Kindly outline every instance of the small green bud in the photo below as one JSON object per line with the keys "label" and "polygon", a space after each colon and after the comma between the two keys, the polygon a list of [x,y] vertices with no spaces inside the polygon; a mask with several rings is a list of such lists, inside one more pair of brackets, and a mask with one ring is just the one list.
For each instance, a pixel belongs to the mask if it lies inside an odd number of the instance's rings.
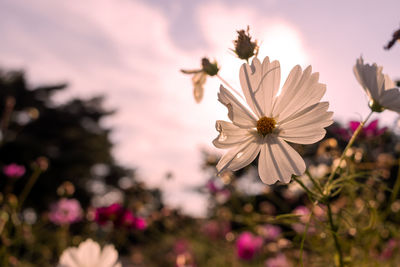
{"label": "small green bud", "polygon": [[240,59],[247,60],[258,53],[259,48],[256,41],[253,42],[249,33],[249,27],[247,27],[247,30],[238,30],[237,32],[238,36],[236,40],[233,41],[235,49],[233,50]]}
{"label": "small green bud", "polygon": [[203,58],[202,61],[202,69],[206,74],[210,76],[216,76],[219,70],[217,62],[215,61],[212,63],[210,62],[208,58]]}

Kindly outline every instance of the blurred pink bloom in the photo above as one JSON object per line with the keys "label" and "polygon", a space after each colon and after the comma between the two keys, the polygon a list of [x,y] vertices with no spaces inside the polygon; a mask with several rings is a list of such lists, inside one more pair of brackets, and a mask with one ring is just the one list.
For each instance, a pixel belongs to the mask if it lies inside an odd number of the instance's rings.
{"label": "blurred pink bloom", "polygon": [[51,206],[49,217],[49,220],[55,224],[60,225],[64,225],[73,223],[81,220],[82,218],[82,209],[80,204],[78,200],[74,199],[68,199],[62,198],[64,199],[61,199],[56,203]]}
{"label": "blurred pink bloom", "polygon": [[126,209],[122,205],[115,203],[107,207],[101,207],[96,209],[95,214],[95,221],[100,225],[104,225],[109,222],[112,222],[114,226],[119,227],[123,227],[140,230],[143,230],[147,228],[147,224],[145,219],[140,217],[136,217],[132,212]]}
{"label": "blurred pink bloom", "polygon": [[177,254],[181,254],[186,252],[190,250],[189,248],[189,244],[187,240],[183,239],[179,239],[175,241],[174,248],[174,252]]}
{"label": "blurred pink bloom", "polygon": [[380,259],[382,260],[386,260],[391,259],[395,251],[399,248],[398,246],[399,244],[397,243],[399,242],[394,239],[390,239],[386,244],[383,250],[379,256]]}
{"label": "blurred pink bloom", "polygon": [[283,254],[278,254],[276,257],[268,259],[265,263],[265,267],[285,267],[289,266],[289,262],[287,260],[286,256]]}
{"label": "blurred pink bloom", "polygon": [[237,255],[240,259],[249,260],[253,259],[253,258],[257,252],[259,252],[262,246],[263,241],[261,237],[254,236],[252,233],[248,232],[243,232],[238,238],[236,243]]}
{"label": "blurred pink bloom", "polygon": [[19,178],[25,174],[25,168],[23,165],[19,165],[14,163],[7,165],[3,167],[3,172],[7,177],[14,178]]}
{"label": "blurred pink bloom", "polygon": [[210,220],[203,225],[202,230],[209,238],[213,239],[224,238],[231,228],[229,222],[223,221]]}
{"label": "blurred pink bloom", "polygon": [[210,193],[214,194],[215,193],[219,191],[221,189],[219,188],[218,188],[215,182],[216,181],[210,180],[209,180],[206,185],[206,186]]}
{"label": "blurred pink bloom", "polygon": [[[387,127],[386,127],[379,129],[378,126],[378,120],[375,120],[371,122],[366,126],[364,126],[360,134],[360,137],[369,138],[376,137],[383,134],[387,129]],[[354,133],[357,128],[360,124],[360,122],[354,121],[350,121],[349,123],[349,127],[352,133]]]}
{"label": "blurred pink bloom", "polygon": [[[292,212],[293,214],[298,215],[299,215],[299,219],[300,221],[301,222],[292,224],[292,228],[298,233],[303,233],[305,229],[307,223],[309,219],[310,210],[307,207],[303,206],[297,206]],[[311,233],[315,232],[315,229],[311,224],[308,229],[308,233]]]}
{"label": "blurred pink bloom", "polygon": [[133,225],[135,229],[140,230],[145,230],[147,227],[147,223],[145,219],[141,217],[135,217],[135,219]]}
{"label": "blurred pink bloom", "polygon": [[215,196],[216,200],[219,204],[223,204],[228,201],[231,195],[231,193],[229,189],[223,189],[218,192],[217,192]]}
{"label": "blurred pink bloom", "polygon": [[107,207],[101,207],[96,209],[95,214],[95,220],[99,225],[103,225],[110,221],[115,222],[119,218],[120,218],[123,212],[123,208],[120,204],[116,203],[113,204]]}
{"label": "blurred pink bloom", "polygon": [[268,241],[272,241],[276,240],[279,237],[282,232],[281,228],[280,227],[268,224],[264,226],[264,231],[265,237]]}

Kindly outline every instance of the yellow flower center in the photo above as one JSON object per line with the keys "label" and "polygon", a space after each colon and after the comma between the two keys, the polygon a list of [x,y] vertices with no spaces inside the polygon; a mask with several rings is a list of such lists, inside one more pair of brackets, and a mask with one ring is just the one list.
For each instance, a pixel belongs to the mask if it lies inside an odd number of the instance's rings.
{"label": "yellow flower center", "polygon": [[272,132],[276,125],[276,121],[272,118],[266,117],[261,117],[257,122],[257,132],[262,135],[264,136],[268,134],[272,133]]}

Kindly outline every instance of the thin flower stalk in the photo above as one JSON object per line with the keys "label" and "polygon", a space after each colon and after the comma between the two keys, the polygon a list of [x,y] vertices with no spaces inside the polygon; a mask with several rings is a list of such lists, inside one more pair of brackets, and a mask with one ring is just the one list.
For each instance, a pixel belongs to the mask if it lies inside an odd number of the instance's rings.
{"label": "thin flower stalk", "polygon": [[34,185],[38,179],[42,171],[40,167],[35,167],[35,169],[32,175],[31,176],[23,189],[23,190],[19,197],[18,206],[17,211],[21,210],[22,206],[23,206],[24,202],[32,189]]}
{"label": "thin flower stalk", "polygon": [[336,251],[338,255],[339,261],[339,266],[342,267],[344,266],[343,255],[342,249],[338,239],[338,228],[335,224],[333,218],[331,206],[330,202],[329,202],[325,205],[327,205],[328,214],[330,229],[331,227],[332,234],[334,241]]}
{"label": "thin flower stalk", "polygon": [[[351,148],[355,141],[357,137],[360,133],[362,131],[363,127],[370,117],[372,115],[373,111],[371,111],[364,121],[361,122],[353,134],[351,138],[343,151],[338,163],[334,170],[333,170],[328,178],[326,185],[327,186],[329,187],[331,182],[334,177],[336,173],[339,169],[343,160],[344,159],[349,148]],[[328,190],[325,190],[325,194],[326,192]]]}
{"label": "thin flower stalk", "polygon": [[313,215],[313,210],[311,210],[308,220],[303,233],[300,245],[300,257],[299,255],[300,266],[303,267],[303,256],[304,246],[306,235],[308,231]]}

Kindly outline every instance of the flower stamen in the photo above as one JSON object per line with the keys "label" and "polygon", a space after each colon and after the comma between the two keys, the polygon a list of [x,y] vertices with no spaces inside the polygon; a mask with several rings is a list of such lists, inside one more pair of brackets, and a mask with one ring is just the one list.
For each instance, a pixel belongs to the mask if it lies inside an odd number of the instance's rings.
{"label": "flower stamen", "polygon": [[265,136],[268,134],[272,133],[273,130],[276,126],[276,120],[275,122],[274,118],[266,117],[264,116],[257,121],[257,132],[262,135]]}

